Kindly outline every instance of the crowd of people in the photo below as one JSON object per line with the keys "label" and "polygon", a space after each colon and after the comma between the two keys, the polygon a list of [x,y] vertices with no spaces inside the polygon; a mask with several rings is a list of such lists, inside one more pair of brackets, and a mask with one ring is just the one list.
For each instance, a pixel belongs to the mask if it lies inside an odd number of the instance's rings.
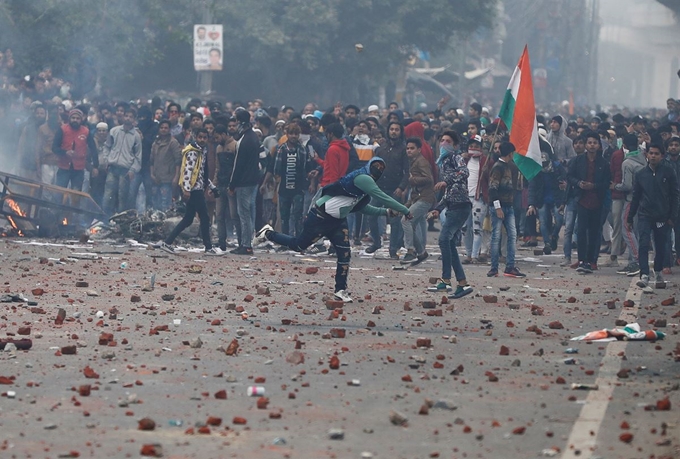
{"label": "crowd of people", "polygon": [[[516,243],[532,248],[541,244],[546,255],[558,250],[561,238],[564,258],[561,264],[588,275],[599,268],[598,257],[605,251],[609,256],[604,266],[617,267],[617,273],[640,277],[640,287],[662,280],[680,260],[674,251],[680,242],[677,179],[680,169],[680,103],[669,98],[666,111],[654,119],[628,113],[596,113],[583,117],[566,113],[537,115],[543,167],[537,176],[527,181],[512,162],[515,149],[502,122],[478,103],[471,103],[464,111],[441,100],[434,110],[409,113],[394,102],[385,107],[337,104],[323,111],[311,102],[298,111],[292,106],[267,107],[260,101],[225,103],[193,99],[183,106],[173,101],[77,103],[51,95],[51,99],[25,98],[13,107],[13,126],[4,138],[14,140],[16,171],[22,177],[88,192],[108,216],[130,209],[167,211],[183,200],[186,207],[184,218],[159,247],[172,253],[175,237],[198,217],[205,250],[212,254],[253,254],[253,243],[275,242],[289,249],[318,253],[327,250],[322,238],[330,240],[329,253],[337,256],[336,290],[343,301],[350,301],[346,281],[352,244],[370,254],[387,245],[386,257],[410,266],[426,260],[428,232],[436,231],[435,220],[440,219],[439,243],[443,268],[436,291],[452,291],[451,270],[457,280],[455,298],[470,293],[463,265],[490,262],[489,276],[499,276],[499,263],[505,263],[504,276],[523,277],[515,262]],[[651,275],[647,258],[652,238],[656,252]],[[213,246],[210,228],[217,225],[217,244]],[[575,243],[577,258],[571,256]]]}

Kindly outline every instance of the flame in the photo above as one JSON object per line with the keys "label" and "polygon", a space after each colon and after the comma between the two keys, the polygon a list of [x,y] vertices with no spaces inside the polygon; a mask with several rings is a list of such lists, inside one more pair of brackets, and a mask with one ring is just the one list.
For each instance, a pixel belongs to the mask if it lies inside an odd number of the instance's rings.
{"label": "flame", "polygon": [[19,229],[16,223],[12,217],[12,216],[7,215],[9,216],[6,216],[7,219],[10,223],[19,236],[23,237],[24,236],[23,232]]}
{"label": "flame", "polygon": [[98,234],[101,230],[101,228],[99,227],[94,227],[90,229],[90,233],[93,234]]}
{"label": "flame", "polygon": [[66,226],[67,224],[68,226],[68,222],[67,218],[64,218],[62,221],[62,225]]}
{"label": "flame", "polygon": [[7,198],[5,201],[9,207],[9,208],[13,210],[17,215],[25,217],[27,213],[23,211],[16,201],[12,200],[14,199]]}

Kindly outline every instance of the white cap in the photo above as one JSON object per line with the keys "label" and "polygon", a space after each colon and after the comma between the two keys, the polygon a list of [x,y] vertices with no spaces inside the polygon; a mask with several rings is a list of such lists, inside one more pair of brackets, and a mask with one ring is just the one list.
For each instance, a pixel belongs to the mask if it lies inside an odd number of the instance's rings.
{"label": "white cap", "polygon": [[375,105],[370,105],[367,110],[368,112],[379,111],[379,106],[374,104]]}
{"label": "white cap", "polygon": [[285,120],[277,120],[275,123],[275,125],[284,124],[285,124]]}

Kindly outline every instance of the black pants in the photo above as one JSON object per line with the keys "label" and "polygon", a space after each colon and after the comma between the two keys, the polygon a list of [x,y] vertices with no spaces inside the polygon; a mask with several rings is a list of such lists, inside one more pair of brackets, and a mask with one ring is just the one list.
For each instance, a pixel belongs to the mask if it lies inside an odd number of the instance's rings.
{"label": "black pants", "polygon": [[588,209],[577,203],[577,227],[578,241],[577,239],[578,260],[585,263],[596,264],[599,255],[601,232],[602,223],[601,218],[602,208],[592,209]]}
{"label": "black pants", "polygon": [[210,220],[208,215],[207,204],[205,199],[204,190],[195,190],[191,192],[190,197],[186,205],[186,209],[184,217],[177,225],[165,241],[166,244],[172,244],[176,237],[185,229],[191,225],[197,213],[200,220],[200,229],[204,245],[206,250],[210,250],[212,247],[210,236]]}
{"label": "black pants", "polygon": [[640,215],[638,222],[639,244],[639,255],[640,275],[650,275],[648,255],[650,248],[650,239],[653,238],[655,250],[654,263],[654,271],[661,272],[663,267],[664,260],[670,239],[670,226],[666,223],[659,227],[656,222]]}

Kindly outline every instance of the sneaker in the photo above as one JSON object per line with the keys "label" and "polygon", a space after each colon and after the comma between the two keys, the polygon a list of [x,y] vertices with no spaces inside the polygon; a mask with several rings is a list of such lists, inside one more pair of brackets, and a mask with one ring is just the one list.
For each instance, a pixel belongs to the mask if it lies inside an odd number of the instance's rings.
{"label": "sneaker", "polygon": [[524,273],[520,272],[518,268],[516,267],[512,267],[510,268],[506,268],[504,272],[504,277],[523,278],[527,276]]}
{"label": "sneaker", "polygon": [[426,252],[424,252],[416,257],[416,261],[412,263],[412,266],[419,264],[426,260],[429,256],[428,252],[424,251]]}
{"label": "sneaker", "polygon": [[619,274],[624,275],[628,274],[629,270],[633,269],[632,268],[632,265],[629,264],[622,268],[618,269],[617,269],[616,273]]}
{"label": "sneaker", "polygon": [[362,242],[360,238],[355,238],[353,242],[354,246],[362,246]]}
{"label": "sneaker", "polygon": [[527,241],[520,245],[523,247],[537,247],[538,243],[538,242],[534,240],[531,240]]}
{"label": "sneaker", "polygon": [[252,246],[256,246],[269,240],[267,237],[268,232],[272,232],[274,231],[272,227],[268,224],[266,224],[257,232],[252,240]]}
{"label": "sneaker", "polygon": [[642,275],[641,275],[639,280],[636,283],[637,286],[644,289],[644,288],[648,287],[649,281],[649,276],[645,274],[644,274]]}
{"label": "sneaker", "polygon": [[552,237],[550,241],[550,245],[552,249],[553,250],[557,250],[558,246],[558,238],[556,237]]}
{"label": "sneaker", "polygon": [[326,251],[326,246],[322,243],[318,243],[307,249],[307,252],[313,254],[317,254]]}
{"label": "sneaker", "polygon": [[164,241],[159,244],[159,249],[171,254],[175,254],[176,253],[173,247],[167,244]]}
{"label": "sneaker", "polygon": [[451,280],[445,281],[444,279],[440,278],[434,287],[429,287],[427,290],[430,292],[446,292],[452,290]]}
{"label": "sneaker", "polygon": [[630,265],[627,273],[625,274],[629,277],[633,277],[639,275],[640,271],[640,269],[639,264],[635,263]]}
{"label": "sneaker", "polygon": [[471,257],[465,257],[462,261],[461,259],[461,264],[468,265],[473,263],[473,261]]}
{"label": "sneaker", "polygon": [[672,271],[670,267],[667,267],[663,269],[662,273],[665,275],[671,275],[672,273]]}
{"label": "sneaker", "polygon": [[485,263],[487,262],[489,258],[487,254],[481,253],[477,259],[479,263]]}
{"label": "sneaker", "polygon": [[210,248],[212,249],[206,249],[205,251],[206,255],[220,256],[225,255],[225,252],[220,249],[221,248],[215,247]]}
{"label": "sneaker", "polygon": [[582,272],[584,274],[589,274],[593,273],[594,270],[597,270],[597,265],[595,264],[585,263]]}
{"label": "sneaker", "polygon": [[[664,284],[665,282],[663,276],[664,273],[660,272],[655,272],[655,283],[658,284]],[[665,269],[667,269],[666,267]]]}
{"label": "sneaker", "polygon": [[581,262],[576,270],[580,273],[585,274],[589,274],[593,272],[592,268],[590,264],[585,262]]}
{"label": "sneaker", "polygon": [[491,268],[487,273],[487,277],[497,277],[498,275],[498,269],[496,268]]}
{"label": "sneaker", "polygon": [[390,252],[389,257],[389,259],[394,260],[399,260],[399,255],[395,252]]}
{"label": "sneaker", "polygon": [[571,270],[572,269],[576,269],[580,266],[580,262],[578,261],[576,261],[570,265]]}
{"label": "sneaker", "polygon": [[608,261],[602,264],[603,267],[619,267],[619,263],[617,259],[611,259],[611,257]]}
{"label": "sneaker", "polygon": [[372,245],[365,249],[365,253],[371,254],[375,252],[382,247],[381,245],[377,244],[372,244]]}
{"label": "sneaker", "polygon": [[596,271],[598,270],[598,266],[597,263],[591,263],[589,264],[591,271]]}
{"label": "sneaker", "polygon": [[346,290],[340,290],[336,292],[335,291],[334,297],[337,299],[346,303],[350,303],[354,301],[353,300],[349,295]]}
{"label": "sneaker", "polygon": [[473,292],[473,288],[469,285],[465,285],[465,286],[458,285],[455,291],[452,295],[448,296],[450,297],[448,298],[457,299],[461,298]]}
{"label": "sneaker", "polygon": [[415,253],[411,252],[407,252],[403,259],[399,262],[404,265],[414,263],[417,259]]}
{"label": "sneaker", "polygon": [[550,255],[552,252],[552,247],[549,245],[545,245],[543,249],[543,253],[546,255]]}
{"label": "sneaker", "polygon": [[229,252],[238,255],[253,255],[253,249],[250,247],[239,247]]}
{"label": "sneaker", "polygon": [[561,262],[559,266],[564,267],[572,266],[571,265],[572,263],[571,258],[564,258],[562,262]]}

